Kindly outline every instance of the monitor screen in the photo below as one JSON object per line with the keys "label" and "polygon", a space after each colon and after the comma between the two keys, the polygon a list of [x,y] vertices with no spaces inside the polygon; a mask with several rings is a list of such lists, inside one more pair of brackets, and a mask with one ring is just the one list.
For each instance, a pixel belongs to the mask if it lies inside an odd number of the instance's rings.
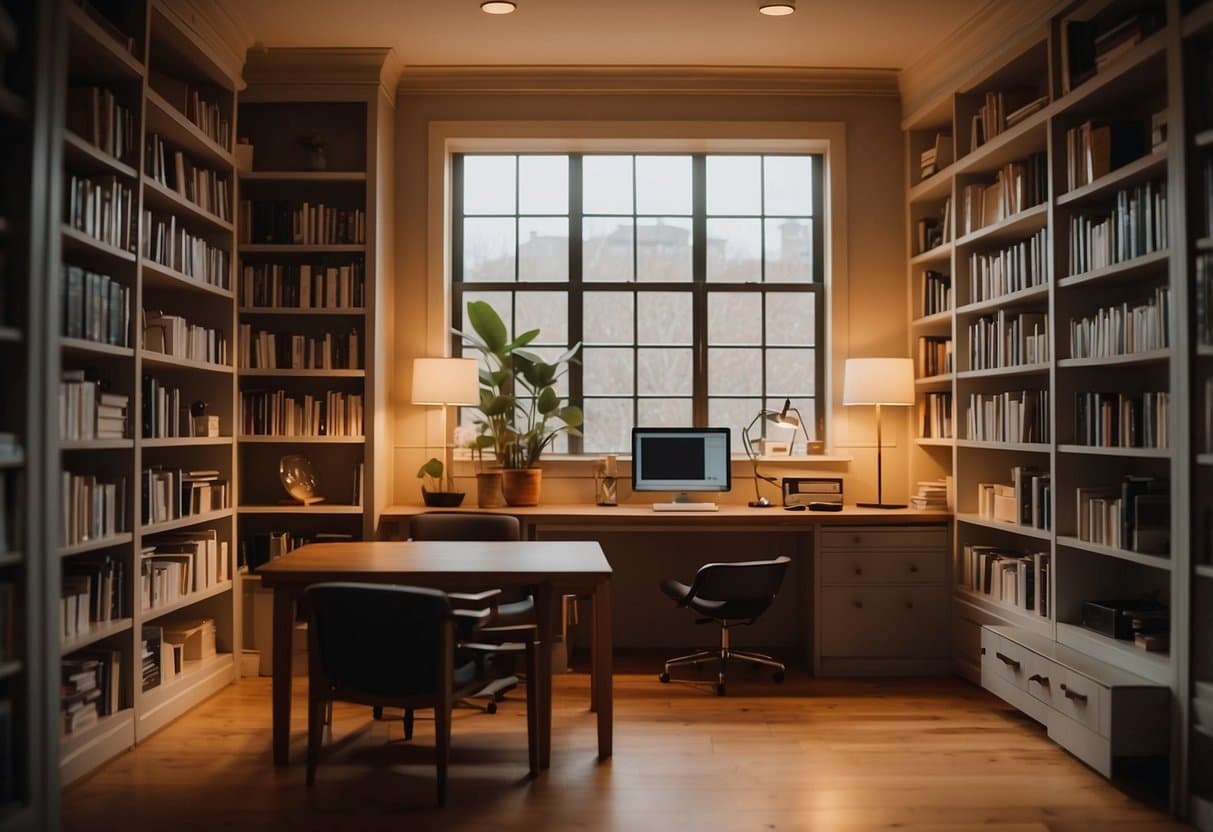
{"label": "monitor screen", "polygon": [[667,491],[682,492],[727,491],[731,489],[730,428],[632,428],[632,486],[634,491]]}

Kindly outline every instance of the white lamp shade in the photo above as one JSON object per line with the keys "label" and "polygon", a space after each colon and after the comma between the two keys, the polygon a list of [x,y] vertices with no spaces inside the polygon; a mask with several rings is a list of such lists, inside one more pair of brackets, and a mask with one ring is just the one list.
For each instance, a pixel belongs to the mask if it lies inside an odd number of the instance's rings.
{"label": "white lamp shade", "polygon": [[477,360],[468,358],[415,358],[413,362],[412,403],[418,405],[478,405],[480,401],[479,394],[479,372]]}
{"label": "white lamp shade", "polygon": [[912,406],[914,402],[914,376],[912,358],[854,358],[845,361],[843,400],[843,405],[867,405]]}

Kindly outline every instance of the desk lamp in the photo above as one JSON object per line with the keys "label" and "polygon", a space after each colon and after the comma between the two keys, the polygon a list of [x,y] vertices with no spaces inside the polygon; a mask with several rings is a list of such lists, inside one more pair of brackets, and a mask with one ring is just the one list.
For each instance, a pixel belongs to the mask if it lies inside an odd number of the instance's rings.
{"label": "desk lamp", "polygon": [[775,485],[780,485],[777,478],[761,474],[758,469],[758,457],[753,448],[753,443],[750,436],[751,430],[764,419],[779,427],[795,429],[799,428],[804,433],[806,444],[810,441],[798,409],[791,406],[790,399],[785,399],[783,407],[780,411],[761,409],[742,434],[743,445],[750,460],[753,468],[756,498],[748,503],[748,507],[761,508],[773,507],[773,503],[761,495],[759,489],[759,479]]}
{"label": "desk lamp", "polygon": [[912,406],[914,402],[914,381],[912,360],[908,358],[858,358],[845,360],[843,406],[875,405],[876,411],[877,478],[877,503],[857,503],[859,507],[889,509],[907,508],[906,504],[887,504],[883,502],[882,485],[882,449],[881,406]]}
{"label": "desk lamp", "polygon": [[464,358],[421,357],[413,360],[412,403],[416,405],[440,406],[442,415],[442,435],[443,461],[447,491],[454,491],[453,475],[447,452],[450,437],[447,432],[447,410],[449,406],[478,406],[480,402],[479,368],[476,359]]}

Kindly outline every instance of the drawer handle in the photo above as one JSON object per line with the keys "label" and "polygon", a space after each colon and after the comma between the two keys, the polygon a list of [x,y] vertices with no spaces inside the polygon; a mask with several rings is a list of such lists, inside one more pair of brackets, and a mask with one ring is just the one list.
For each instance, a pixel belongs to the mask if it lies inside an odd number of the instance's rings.
{"label": "drawer handle", "polygon": [[1084,704],[1088,701],[1088,696],[1077,692],[1067,687],[1066,683],[1062,683],[1060,687],[1066,698],[1077,703]]}
{"label": "drawer handle", "polygon": [[916,564],[911,563],[909,566],[909,572],[912,573],[916,573],[918,572],[918,568]]}
{"label": "drawer handle", "polygon": [[857,536],[853,536],[852,542],[857,545],[861,544],[862,540],[861,536],[855,535]]}
{"label": "drawer handle", "polygon": [[857,609],[862,609],[863,607],[863,602],[857,600],[853,602],[853,606]]}
{"label": "drawer handle", "polygon": [[908,601],[906,602],[905,603],[905,608],[909,610],[913,610],[914,606],[912,601]]}
{"label": "drawer handle", "polygon": [[1011,658],[1000,652],[995,652],[996,658],[1009,667],[1017,671],[1021,668],[1021,663]]}
{"label": "drawer handle", "polygon": [[1034,674],[1028,678],[1028,682],[1036,682],[1042,686],[1047,688],[1050,684],[1050,681],[1048,677],[1038,674]]}
{"label": "drawer handle", "polygon": [[859,566],[855,566],[854,569],[854,575],[859,576],[863,574],[863,569]]}

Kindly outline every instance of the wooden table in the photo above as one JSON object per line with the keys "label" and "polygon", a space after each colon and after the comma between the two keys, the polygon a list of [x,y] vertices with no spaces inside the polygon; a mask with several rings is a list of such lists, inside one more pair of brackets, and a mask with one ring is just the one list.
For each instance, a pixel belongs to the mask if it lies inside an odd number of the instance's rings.
{"label": "wooden table", "polygon": [[559,597],[566,592],[593,598],[591,706],[597,713],[599,758],[612,755],[613,713],[610,566],[597,542],[408,542],[378,541],[306,545],[258,568],[263,586],[273,589],[273,753],[275,764],[286,764],[289,758],[292,636],[294,631],[296,602],[308,585],[330,581],[358,581],[430,587],[450,591],[476,591],[495,587],[506,588],[535,587],[539,639],[546,649],[540,649],[540,679],[528,681],[527,697],[535,697],[539,713],[539,753],[541,770],[551,766],[551,645],[558,628]]}

